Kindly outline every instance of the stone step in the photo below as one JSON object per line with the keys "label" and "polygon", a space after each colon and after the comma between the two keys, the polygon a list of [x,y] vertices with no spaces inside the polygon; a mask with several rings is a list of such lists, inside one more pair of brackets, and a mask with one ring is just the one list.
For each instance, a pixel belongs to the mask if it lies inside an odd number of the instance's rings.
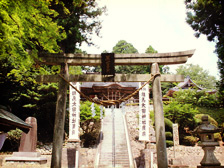
{"label": "stone step", "polygon": [[[119,164],[115,164],[115,168],[127,168],[125,167],[129,168],[131,166],[129,164],[123,165]],[[110,165],[105,164],[103,165],[97,166],[100,168],[112,168],[113,167],[114,168],[112,164]]]}
{"label": "stone step", "polygon": [[[114,121],[115,125],[114,129],[115,133],[115,167],[129,167],[129,158],[128,154],[126,138],[125,131],[122,114],[120,110],[115,109],[115,116]],[[113,154],[112,153],[112,145],[113,139],[112,141],[113,135],[113,131],[112,127],[113,117],[111,111],[112,110],[106,109],[105,113],[105,117],[103,123],[103,138],[101,144],[101,148],[99,162],[99,168],[103,167],[107,168],[112,167]]]}

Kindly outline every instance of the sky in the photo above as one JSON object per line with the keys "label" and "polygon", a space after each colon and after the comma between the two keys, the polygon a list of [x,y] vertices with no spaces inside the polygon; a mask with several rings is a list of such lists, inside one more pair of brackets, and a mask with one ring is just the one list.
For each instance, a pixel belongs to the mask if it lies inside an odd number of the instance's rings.
{"label": "sky", "polygon": [[[116,45],[119,40],[124,40],[133,45],[137,49],[139,53],[145,53],[146,48],[150,45],[160,53],[184,51],[194,49],[196,50],[193,56],[187,60],[187,64],[191,64],[198,65],[209,72],[209,75],[212,75],[219,79],[219,74],[217,66],[217,56],[214,52],[216,43],[208,41],[205,35],[201,35],[199,39],[194,36],[195,31],[186,22],[186,12],[184,0],[96,0],[99,6],[107,6],[107,14],[100,17],[102,21],[102,27],[100,35],[102,37],[93,36],[93,43],[97,45],[89,47],[85,44],[82,45],[81,49],[85,51],[89,54],[100,54],[105,50],[112,53],[112,48]],[[177,65],[170,65],[170,71],[174,73],[176,72]]]}

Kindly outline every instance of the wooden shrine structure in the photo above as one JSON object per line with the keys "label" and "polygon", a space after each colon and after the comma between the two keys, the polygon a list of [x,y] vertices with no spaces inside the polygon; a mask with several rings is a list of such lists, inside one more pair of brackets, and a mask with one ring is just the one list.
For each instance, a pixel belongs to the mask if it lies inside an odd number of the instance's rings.
{"label": "wooden shrine structure", "polygon": [[[125,97],[131,94],[136,90],[138,89],[139,85],[137,82],[126,82],[128,83],[120,82],[96,82],[85,82],[81,84],[80,89],[81,87],[81,92],[87,95],[91,98],[97,98],[100,100],[117,100],[123,97]],[[137,94],[133,96],[135,97],[133,98],[138,99],[138,94]]]}
{"label": "wooden shrine structure", "polygon": [[36,62],[40,64],[57,65],[61,65],[60,75],[49,75],[39,76],[37,80],[39,82],[47,83],[48,82],[59,82],[59,89],[57,99],[55,118],[54,130],[53,145],[51,165],[52,168],[61,168],[62,151],[64,128],[66,105],[66,101],[68,85],[66,81],[73,82],[144,82],[153,77],[152,85],[153,99],[153,103],[155,115],[155,124],[156,140],[157,156],[158,168],[167,168],[168,166],[165,137],[165,133],[164,118],[161,87],[161,82],[180,82],[184,81],[184,77],[180,75],[160,75],[159,69],[159,65],[166,65],[186,63],[188,59],[193,55],[195,50],[189,50],[187,51],[164,53],[135,54],[114,54],[115,65],[151,65],[151,74],[124,74],[102,75],[97,75],[93,74],[87,75],[68,75],[68,66],[96,66],[101,65],[101,55],[99,54],[46,54],[42,53],[38,56],[42,59]]}
{"label": "wooden shrine structure", "polygon": [[178,85],[172,88],[170,88],[166,94],[166,96],[171,97],[173,97],[174,92],[179,92],[177,91],[182,90],[193,89],[199,91],[206,90],[206,93],[211,94],[217,93],[216,92],[216,90],[209,90],[198,85],[194,82],[193,81],[190,77],[191,76],[187,76],[184,80],[185,81],[178,84]]}

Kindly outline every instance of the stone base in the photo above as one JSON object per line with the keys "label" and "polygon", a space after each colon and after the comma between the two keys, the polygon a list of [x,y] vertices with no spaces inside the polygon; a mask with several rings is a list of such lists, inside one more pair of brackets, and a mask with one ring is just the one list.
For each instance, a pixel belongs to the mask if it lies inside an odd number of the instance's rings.
{"label": "stone base", "polygon": [[197,168],[224,168],[224,166],[197,166]]}
{"label": "stone base", "polygon": [[167,167],[174,168],[189,168],[189,166],[185,165],[182,164],[182,162],[181,158],[172,158],[171,160],[171,164]]}
{"label": "stone base", "polygon": [[168,168],[189,168],[189,166],[183,165],[169,165]]}
{"label": "stone base", "polygon": [[13,155],[10,157],[5,158],[5,161],[8,162],[33,162],[41,164],[43,164],[47,163],[47,158],[41,157],[41,154],[38,152],[13,152]]}
{"label": "stone base", "polygon": [[81,142],[80,139],[68,139],[68,142]]}

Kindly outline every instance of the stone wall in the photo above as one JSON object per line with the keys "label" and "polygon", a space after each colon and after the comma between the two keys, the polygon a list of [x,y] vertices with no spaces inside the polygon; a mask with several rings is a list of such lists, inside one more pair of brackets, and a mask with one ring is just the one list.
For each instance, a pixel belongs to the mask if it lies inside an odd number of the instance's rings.
{"label": "stone wall", "polygon": [[[204,155],[204,152],[201,147],[198,146],[196,147],[182,146],[180,145],[175,147],[175,153],[174,151],[174,147],[171,147],[167,149],[167,153],[169,161],[173,158],[179,159],[183,165],[187,165],[191,167],[195,167],[198,165],[200,165],[200,161],[201,161]],[[224,147],[216,147],[215,152],[214,151],[216,158],[222,163],[220,164],[224,165]]]}
{"label": "stone wall", "polygon": [[[139,132],[138,125],[138,119],[139,107],[137,106],[126,106],[125,108],[128,127],[131,143],[132,150],[134,159],[138,168],[145,167],[150,167],[151,159],[150,161],[151,155],[152,152],[154,155],[154,164],[156,161],[156,149],[155,144],[151,144],[147,145],[147,149],[145,149],[146,144],[143,142],[138,141],[138,136]],[[171,160],[175,159],[182,163],[180,164],[182,165],[186,165],[190,167],[191,168],[196,168],[200,163],[204,155],[204,152],[200,146],[194,147],[184,146],[178,145],[180,146],[175,147],[175,155],[174,153],[174,149],[173,147],[167,148],[168,162],[171,163]],[[217,158],[221,163],[223,166],[224,164],[224,147],[216,147],[215,154]]]}
{"label": "stone wall", "polygon": [[126,106],[125,109],[127,122],[129,133],[131,144],[132,149],[133,157],[136,163],[137,167],[144,167],[145,163],[144,158],[144,151],[143,151],[145,147],[145,143],[143,142],[138,141],[139,134],[138,121],[138,112],[139,114],[138,106]]}

